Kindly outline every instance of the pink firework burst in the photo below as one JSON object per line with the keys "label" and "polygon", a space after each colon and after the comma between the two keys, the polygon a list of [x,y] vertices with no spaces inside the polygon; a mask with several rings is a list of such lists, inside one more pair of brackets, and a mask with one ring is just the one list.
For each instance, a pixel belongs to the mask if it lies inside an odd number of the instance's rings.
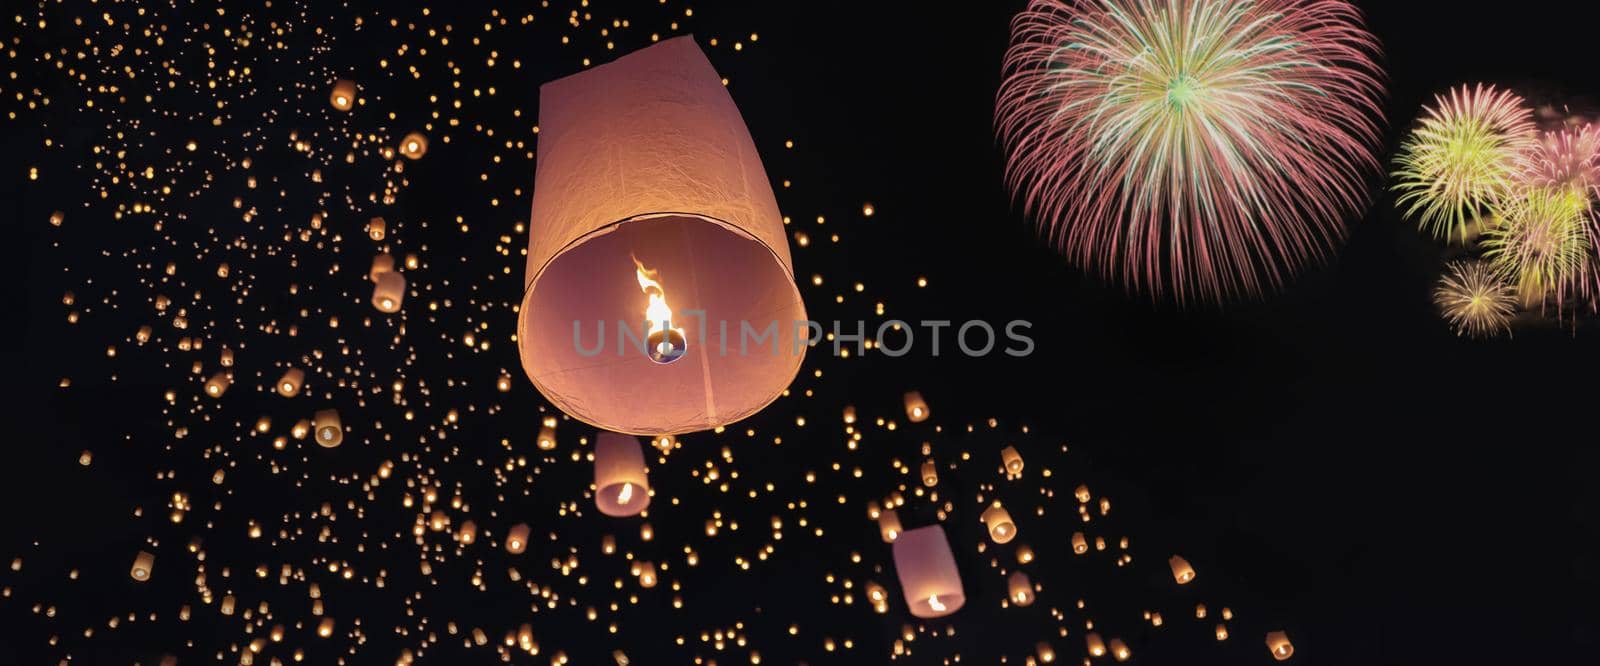
{"label": "pink firework burst", "polygon": [[1344,0],[1034,0],[1014,20],[996,112],[997,132],[1007,151],[1006,181],[1043,232],[1070,260],[1140,292],[1216,302],[1275,289],[1307,262],[1322,260],[1344,236],[1344,218],[1370,203],[1366,177],[1376,171],[1382,86],[1375,38],[1363,28],[1358,10]]}

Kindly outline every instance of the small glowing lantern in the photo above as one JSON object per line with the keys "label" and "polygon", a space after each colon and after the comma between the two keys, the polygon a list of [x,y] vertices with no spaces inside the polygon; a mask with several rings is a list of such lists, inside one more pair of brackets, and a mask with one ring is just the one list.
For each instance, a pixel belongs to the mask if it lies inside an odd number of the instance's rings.
{"label": "small glowing lantern", "polygon": [[540,450],[551,450],[555,448],[557,443],[555,429],[549,426],[542,426],[537,438],[537,445]]}
{"label": "small glowing lantern", "polygon": [[902,531],[901,524],[895,511],[891,509],[880,511],[877,519],[879,526],[881,538],[886,543],[892,543],[898,538]]}
{"label": "small glowing lantern", "polygon": [[893,559],[897,575],[910,611],[916,617],[928,619],[946,616],[959,610],[965,602],[964,591],[954,557],[942,526],[931,525],[902,532],[893,542]]}
{"label": "small glowing lantern", "polygon": [[374,282],[378,281],[379,276],[385,273],[393,272],[395,269],[395,260],[393,256],[384,252],[374,257],[369,273],[369,279]]}
{"label": "small glowing lantern", "polygon": [[1087,485],[1080,485],[1075,489],[1074,493],[1077,500],[1081,503],[1087,503],[1092,499],[1092,495]]}
{"label": "small glowing lantern", "polygon": [[[804,308],[795,282],[782,219],[753,141],[722,80],[690,36],[661,42],[617,60],[544,85],[539,94],[540,131],[529,230],[525,285],[517,332],[522,367],[536,388],[562,411],[607,431],[652,436],[712,429],[753,415],[779,396],[795,376],[810,338]],[[712,336],[718,320],[732,324],[721,343]]]}
{"label": "small glowing lantern", "polygon": [[1087,651],[1091,657],[1097,658],[1106,655],[1106,649],[1105,644],[1099,633],[1091,631],[1087,633],[1085,639]]}
{"label": "small glowing lantern", "polygon": [[1016,476],[1020,475],[1024,468],[1024,462],[1019,452],[1012,446],[1008,446],[1001,450],[1002,461],[1007,474],[1012,476]]}
{"label": "small glowing lantern", "polygon": [[1026,574],[1021,571],[1015,571],[1008,577],[1008,591],[1011,603],[1024,607],[1031,605],[1034,600],[1034,592],[1031,582]]}
{"label": "small glowing lantern", "polygon": [[320,638],[327,638],[332,636],[335,626],[335,622],[333,618],[323,618],[318,625],[317,633]]}
{"label": "small glowing lantern", "polygon": [[343,433],[342,423],[338,411],[334,409],[318,410],[314,416],[313,422],[314,438],[319,445],[325,448],[336,448],[342,443]]}
{"label": "small glowing lantern", "polygon": [[329,101],[334,108],[340,111],[349,111],[353,106],[356,96],[356,85],[352,80],[341,79],[336,81],[331,91]]}
{"label": "small glowing lantern", "polygon": [[1009,542],[1015,537],[1017,530],[1007,510],[998,505],[993,505],[984,511],[981,517],[988,530],[991,539],[998,544],[1003,544]]}
{"label": "small glowing lantern", "polygon": [[428,146],[428,140],[424,134],[413,132],[406,135],[401,141],[399,147],[399,151],[401,155],[409,159],[414,160],[419,159],[426,154]]}
{"label": "small glowing lantern", "polygon": [[1017,561],[1021,564],[1027,564],[1032,562],[1034,558],[1034,553],[1031,548],[1026,544],[1019,544],[1016,548],[1015,554]]}
{"label": "small glowing lantern", "polygon": [[938,476],[936,463],[931,460],[926,460],[921,467],[921,477],[924,485],[930,487],[936,486],[938,482]]}
{"label": "small glowing lantern", "polygon": [[1281,631],[1267,633],[1266,640],[1266,644],[1274,659],[1278,661],[1285,661],[1294,655],[1294,649],[1285,632]]}
{"label": "small glowing lantern", "polygon": [[382,241],[386,236],[386,222],[384,218],[380,216],[370,218],[367,229],[370,238],[375,241]]}
{"label": "small glowing lantern", "polygon": [[851,405],[846,405],[843,410],[843,422],[848,425],[853,424],[856,422],[857,417],[855,408]]}
{"label": "small glowing lantern", "polygon": [[601,430],[597,437],[594,458],[596,503],[601,512],[609,516],[624,517],[636,515],[646,508],[650,500],[646,466],[640,442],[635,437]]}
{"label": "small glowing lantern", "polygon": [[466,520],[460,526],[457,533],[457,541],[464,545],[470,545],[475,542],[477,531],[477,527],[474,521],[470,520]]}
{"label": "small glowing lantern", "polygon": [[1085,535],[1081,532],[1074,532],[1071,538],[1072,549],[1075,554],[1083,554],[1087,552],[1088,546]]}
{"label": "small glowing lantern", "polygon": [[146,551],[141,550],[137,554],[130,571],[130,575],[133,580],[142,582],[146,581],[150,578],[153,568],[154,555]]}
{"label": "small glowing lantern", "polygon": [[1112,638],[1109,642],[1109,650],[1115,660],[1119,662],[1124,662],[1131,658],[1132,654],[1131,651],[1120,638]]}
{"label": "small glowing lantern", "polygon": [[505,541],[505,547],[507,551],[513,554],[519,554],[523,553],[527,545],[530,532],[529,526],[525,523],[521,523],[510,528]]}
{"label": "small glowing lantern", "polygon": [[206,394],[213,398],[220,398],[227,390],[231,384],[231,379],[226,372],[218,372],[209,378],[206,383],[204,389]]}
{"label": "small glowing lantern", "polygon": [[380,274],[376,277],[372,299],[373,306],[381,312],[392,313],[399,311],[403,300],[406,288],[406,280],[400,273],[391,271]]}
{"label": "small glowing lantern", "polygon": [[1169,560],[1169,564],[1175,581],[1180,585],[1186,584],[1194,580],[1196,574],[1189,562],[1182,557],[1174,554]]}
{"label": "small glowing lantern", "polygon": [[649,562],[645,562],[640,565],[639,577],[640,587],[647,589],[655,587],[657,580],[657,575],[655,566]]}
{"label": "small glowing lantern", "polygon": [[300,392],[303,382],[304,376],[304,372],[297,368],[288,368],[277,383],[277,390],[280,395],[284,397],[294,397]]}
{"label": "small glowing lantern", "polygon": [[1215,627],[1215,632],[1216,640],[1221,641],[1227,640],[1229,636],[1228,630],[1226,624],[1218,623]]}
{"label": "small glowing lantern", "polygon": [[904,404],[908,420],[914,423],[919,423],[927,420],[931,412],[926,402],[918,391],[909,391],[904,396]]}
{"label": "small glowing lantern", "polygon": [[1036,644],[1036,653],[1040,662],[1045,663],[1054,663],[1056,656],[1053,647],[1047,642],[1041,641]]}

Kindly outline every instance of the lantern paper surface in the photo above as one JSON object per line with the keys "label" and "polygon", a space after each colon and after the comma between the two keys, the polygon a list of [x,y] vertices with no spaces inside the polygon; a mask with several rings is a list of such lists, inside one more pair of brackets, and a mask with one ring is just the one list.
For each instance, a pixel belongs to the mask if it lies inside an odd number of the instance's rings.
{"label": "lantern paper surface", "polygon": [[[779,211],[758,153],[738,110],[709,61],[688,36],[664,41],[608,64],[544,85],[540,91],[540,132],[530,226],[526,289],[520,312],[518,338],[524,371],[541,393],[569,415],[606,430],[637,435],[679,434],[724,425],[751,415],[777,398],[797,373],[804,351],[804,308],[797,289]],[[632,339],[643,338],[647,300],[637,268],[654,274],[673,313],[671,327],[682,328],[688,342],[681,356],[667,364],[651,360]],[[751,329],[751,346],[739,348],[744,325]],[[617,330],[619,321],[630,328],[627,339]]]}
{"label": "lantern paper surface", "polygon": [[937,618],[956,612],[964,603],[964,591],[954,557],[943,529],[938,524],[902,531],[893,544],[893,558],[896,570],[908,607],[913,615],[920,618]]}
{"label": "lantern paper surface", "polygon": [[597,436],[594,460],[596,503],[601,512],[609,516],[620,517],[636,515],[649,505],[647,470],[640,443],[632,436],[602,431]]}

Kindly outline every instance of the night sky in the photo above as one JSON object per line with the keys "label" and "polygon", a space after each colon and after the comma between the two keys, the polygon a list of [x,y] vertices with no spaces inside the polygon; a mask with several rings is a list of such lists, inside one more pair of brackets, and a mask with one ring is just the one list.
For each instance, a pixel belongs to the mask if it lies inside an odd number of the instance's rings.
{"label": "night sky", "polygon": [[[1373,204],[1332,260],[1258,300],[1207,306],[1155,302],[1072,267],[1040,238],[1005,189],[992,120],[1014,1],[967,4],[722,2],[336,3],[276,1],[250,10],[204,3],[15,3],[0,16],[0,189],[8,247],[10,457],[0,468],[0,664],[239,663],[258,639],[256,663],[462,663],[686,663],[851,664],[1029,663],[1045,640],[1064,664],[1083,660],[1086,621],[1147,664],[1267,664],[1266,632],[1287,630],[1299,664],[1570,663],[1600,642],[1600,560],[1591,379],[1600,368],[1593,319],[1520,323],[1510,339],[1467,340],[1442,321],[1430,295],[1451,250],[1402,219],[1376,173]],[[729,85],[776,189],[806,310],[815,321],[1031,320],[1036,349],[1031,358],[809,353],[787,396],[724,431],[683,434],[669,454],[647,448],[654,497],[646,518],[606,518],[593,508],[590,426],[556,413],[521,372],[514,339],[532,192],[539,85],[684,33],[692,34]],[[1385,162],[1424,103],[1449,86],[1482,80],[1588,114],[1599,88],[1589,24],[1573,5],[1358,2],[1382,46],[1387,80]],[[939,621],[910,617],[868,506],[899,491],[906,528],[942,522],[961,566],[967,606]],[[380,249],[416,260],[401,314],[373,310],[366,269]],[[293,423],[336,406],[348,431],[332,450],[289,436]],[[1016,542],[992,544],[977,515],[997,497],[1018,521]],[[1039,586],[1032,606],[1006,605],[1006,574],[1021,569]],[[233,385],[219,400],[202,395],[225,347],[234,352]],[[271,386],[287,366],[307,369],[306,393],[282,399]],[[340,77],[359,83],[356,109],[333,110],[327,94]],[[385,153],[411,131],[430,137],[420,160]],[[901,395],[915,389],[929,401],[932,419],[908,423]],[[1020,480],[999,474],[999,450],[1010,444],[1027,460]],[[510,555],[499,541],[518,522],[532,527],[527,553]],[[1105,537],[1106,550],[1072,555],[1071,533]],[[642,589],[629,558],[659,567],[660,584]],[[1179,587],[1166,563],[1179,553],[1199,577]],[[128,577],[138,551],[156,554],[149,582]],[[916,470],[929,457],[940,463],[938,486],[925,489]],[[535,446],[543,419],[557,418],[555,449]],[[884,613],[866,599],[869,581],[889,590]],[[472,545],[451,537],[467,518],[480,530]],[[1081,483],[1093,491],[1085,523],[1073,492]],[[370,216],[388,220],[384,241],[366,235]],[[538,653],[507,640],[527,624]],[[412,532],[439,509],[451,526]],[[1230,638],[1215,639],[1224,607]]]}

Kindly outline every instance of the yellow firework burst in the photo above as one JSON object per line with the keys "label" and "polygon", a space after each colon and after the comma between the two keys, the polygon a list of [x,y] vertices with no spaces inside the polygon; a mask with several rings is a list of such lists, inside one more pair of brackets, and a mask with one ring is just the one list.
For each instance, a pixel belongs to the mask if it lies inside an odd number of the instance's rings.
{"label": "yellow firework burst", "polygon": [[1536,132],[1531,113],[1519,95],[1480,84],[1475,88],[1462,87],[1439,96],[1407,138],[1395,162],[1393,189],[1400,193],[1397,203],[1408,219],[1412,217],[1441,240],[1465,242],[1469,224],[1488,211],[1495,202],[1513,191],[1522,156],[1536,144]]}
{"label": "yellow firework burst", "polygon": [[1465,335],[1474,338],[1486,338],[1510,332],[1509,321],[1515,310],[1515,294],[1489,263],[1481,261],[1462,261],[1451,264],[1434,293],[1434,301],[1458,335]]}
{"label": "yellow firework burst", "polygon": [[1502,277],[1513,285],[1525,304],[1541,303],[1551,297],[1559,307],[1575,297],[1592,295],[1594,233],[1587,193],[1573,188],[1531,187],[1518,192],[1494,206],[1495,221],[1485,233],[1483,244],[1485,257]]}

